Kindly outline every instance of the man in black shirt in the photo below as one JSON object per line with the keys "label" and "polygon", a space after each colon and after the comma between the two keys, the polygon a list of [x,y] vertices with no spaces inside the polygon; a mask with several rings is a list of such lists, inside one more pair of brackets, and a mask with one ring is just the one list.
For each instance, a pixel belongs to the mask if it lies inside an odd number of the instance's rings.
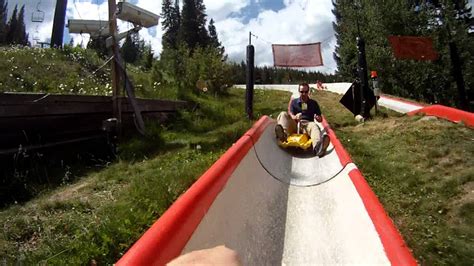
{"label": "man in black shirt", "polygon": [[290,104],[288,112],[281,112],[277,119],[277,124],[275,128],[276,137],[281,141],[286,141],[287,136],[297,132],[297,123],[300,122],[304,131],[309,135],[312,141],[314,154],[320,157],[324,156],[327,148],[330,142],[328,135],[324,134],[321,137],[321,131],[317,124],[313,121],[322,122],[321,110],[317,102],[309,97],[309,85],[306,83],[301,83],[298,87],[300,97],[292,100]]}

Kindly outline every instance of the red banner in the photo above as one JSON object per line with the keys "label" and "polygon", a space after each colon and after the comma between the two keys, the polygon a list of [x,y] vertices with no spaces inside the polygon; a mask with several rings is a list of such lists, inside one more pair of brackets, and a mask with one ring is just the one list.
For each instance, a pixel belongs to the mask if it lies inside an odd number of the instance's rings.
{"label": "red banner", "polygon": [[272,47],[273,52],[274,66],[289,67],[309,67],[322,66],[323,62],[320,47],[322,43],[312,43],[308,44],[292,44],[288,45],[278,44],[273,44]]}
{"label": "red banner", "polygon": [[438,54],[434,48],[432,39],[428,37],[406,36],[389,36],[388,38],[393,49],[394,55],[397,59],[409,59],[429,61],[433,61],[438,59]]}

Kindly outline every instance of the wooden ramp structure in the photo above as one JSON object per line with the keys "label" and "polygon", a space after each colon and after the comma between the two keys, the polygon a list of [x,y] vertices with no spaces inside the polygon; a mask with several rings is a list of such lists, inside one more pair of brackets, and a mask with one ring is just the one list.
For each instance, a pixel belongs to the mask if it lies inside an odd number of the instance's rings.
{"label": "wooden ramp structure", "polygon": [[[0,93],[0,155],[15,153],[19,148],[26,149],[44,148],[62,144],[84,141],[93,138],[105,138],[103,122],[113,117],[112,96],[94,96],[62,95],[39,93]],[[142,116],[146,119],[164,120],[171,114],[181,109],[189,107],[189,103],[182,101],[143,99],[137,99]],[[121,99],[122,126],[125,131],[135,127],[133,109],[126,97]]]}

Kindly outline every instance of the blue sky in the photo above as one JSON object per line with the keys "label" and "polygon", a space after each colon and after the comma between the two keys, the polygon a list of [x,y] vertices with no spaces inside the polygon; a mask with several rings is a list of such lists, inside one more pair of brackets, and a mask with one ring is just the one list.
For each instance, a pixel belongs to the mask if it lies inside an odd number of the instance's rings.
{"label": "blue sky", "polygon": [[[256,54],[255,63],[260,66],[273,64],[271,43],[286,44],[291,44],[321,42],[324,66],[310,69],[332,74],[337,68],[332,56],[336,42],[332,26],[334,18],[331,12],[332,6],[331,0],[203,0],[207,10],[208,20],[214,19],[220,41],[224,46],[230,60],[238,62],[245,60],[245,54],[248,37],[250,31],[257,36],[252,38],[252,43],[255,47]],[[56,0],[8,0],[10,13],[13,9],[15,4],[26,5],[26,17],[27,29],[32,43],[36,42],[33,38],[43,41],[48,41],[51,35],[52,22]],[[106,0],[68,0],[67,18],[84,19],[106,19],[108,10]],[[161,42],[162,29],[161,25],[148,29],[142,29],[139,34],[153,46],[156,55],[162,50]],[[131,0],[132,3],[157,14],[161,13],[161,0]],[[86,44],[90,37],[86,34],[80,35],[76,34],[70,35],[65,28],[65,43],[72,37],[76,44]],[[30,21],[31,15],[36,9],[38,2],[40,10],[45,11],[45,19],[43,23],[34,23]],[[119,26],[122,31],[132,27],[128,23],[120,22]],[[474,0],[469,0],[469,4],[473,6]]]}
{"label": "blue sky", "polygon": [[[255,61],[257,65],[272,65],[273,61],[271,43],[287,43],[292,44],[322,42],[322,49],[324,66],[310,69],[316,71],[330,73],[335,71],[336,65],[332,57],[335,43],[334,33],[331,24],[334,19],[331,11],[332,7],[331,0],[204,0],[208,17],[208,20],[214,19],[220,41],[225,47],[229,60],[239,62],[245,59],[245,53],[250,31],[259,38],[253,37],[252,43],[255,47],[256,55]],[[9,0],[9,11],[13,10],[15,4],[26,4],[26,17],[27,27],[32,43],[36,42],[33,38],[48,42],[51,34],[52,22],[54,14],[55,0]],[[108,5],[106,0],[68,0],[67,19],[108,19]],[[161,38],[162,32],[161,25],[148,29],[142,29],[139,35],[151,44],[157,55],[161,50]],[[131,2],[145,9],[157,14],[161,13],[161,0],[132,0]],[[72,37],[75,43],[85,45],[90,37],[86,34],[75,34],[69,35],[66,28],[65,33],[65,44]],[[41,10],[45,12],[45,19],[43,23],[36,23],[29,21],[31,13],[35,11],[38,3]],[[126,30],[132,27],[128,23],[120,22],[119,26],[121,30]]]}

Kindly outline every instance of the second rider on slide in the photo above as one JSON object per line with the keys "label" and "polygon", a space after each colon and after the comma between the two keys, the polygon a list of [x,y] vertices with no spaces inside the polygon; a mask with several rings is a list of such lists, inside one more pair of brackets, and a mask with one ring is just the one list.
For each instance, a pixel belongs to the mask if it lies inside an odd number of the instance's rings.
{"label": "second rider on slide", "polygon": [[288,112],[281,112],[277,118],[277,124],[275,128],[275,132],[278,139],[283,142],[287,140],[287,136],[297,132],[297,123],[301,121],[302,128],[310,137],[312,141],[313,149],[314,154],[322,158],[325,154],[330,142],[329,136],[326,134],[321,135],[321,131],[317,124],[313,121],[322,122],[321,110],[317,102],[309,97],[309,85],[306,83],[301,83],[298,87],[300,97],[292,100]]}

